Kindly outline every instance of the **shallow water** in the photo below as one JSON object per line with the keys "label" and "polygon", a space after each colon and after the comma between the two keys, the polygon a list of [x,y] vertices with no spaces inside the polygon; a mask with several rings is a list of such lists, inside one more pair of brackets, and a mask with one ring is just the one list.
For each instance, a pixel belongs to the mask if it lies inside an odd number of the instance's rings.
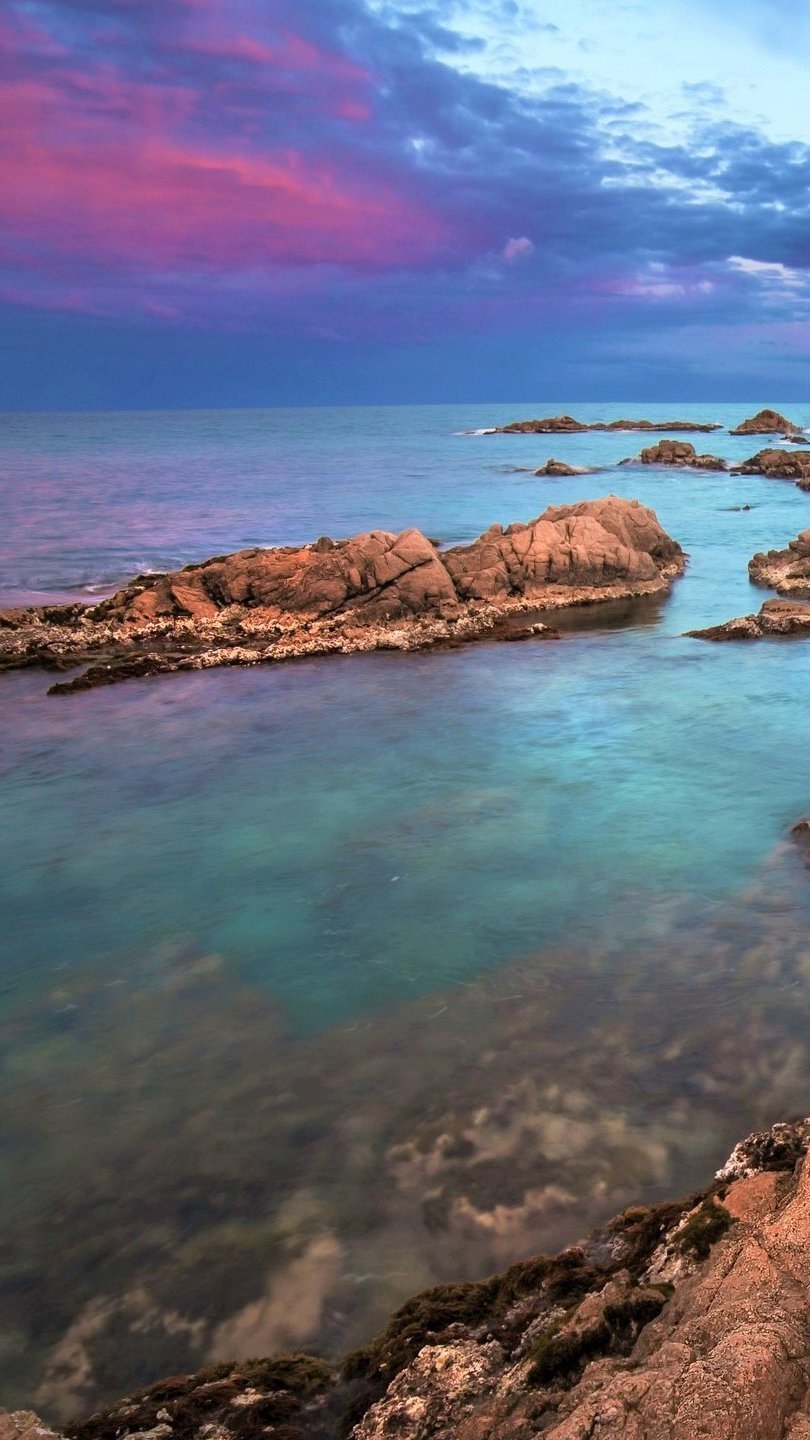
{"label": "shallow water", "polygon": [[[801,743],[810,682],[803,643],[713,647],[682,638],[682,631],[759,607],[745,568],[754,550],[783,544],[809,523],[810,498],[785,481],[629,468],[562,481],[509,471],[555,457],[608,467],[646,443],[641,436],[472,437],[453,432],[566,408],[587,419],[646,413],[637,406],[540,406],[0,418],[0,580],[3,594],[71,591],[252,543],[278,543],[414,523],[447,541],[471,538],[494,520],[527,519],[554,503],[615,491],[649,503],[692,558],[670,599],[616,616],[593,612],[562,641],[408,656],[393,654],[160,678],[55,701],[34,672],[0,679],[0,872],[6,940],[0,1001],[6,1055],[0,1145],[1,1398],[64,1412],[204,1357],[305,1343],[338,1347],[361,1340],[399,1299],[437,1276],[481,1273],[532,1249],[564,1243],[627,1199],[697,1182],[741,1130],[806,1104],[808,884],[793,854],[773,847],[810,799]],[[759,445],[719,434],[695,437],[699,448],[742,459]],[[737,422],[744,407],[678,407],[682,417]],[[810,407],[784,407],[791,417],[810,424]],[[78,1384],[86,1352],[94,1373]]]}

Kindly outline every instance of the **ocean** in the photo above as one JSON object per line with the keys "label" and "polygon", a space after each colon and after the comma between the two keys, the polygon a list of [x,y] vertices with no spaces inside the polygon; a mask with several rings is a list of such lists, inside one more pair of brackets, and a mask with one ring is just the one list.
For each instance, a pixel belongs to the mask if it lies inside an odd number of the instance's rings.
{"label": "ocean", "polygon": [[[521,417],[567,411],[587,420],[642,416],[738,423],[753,407],[528,402],[496,405],[105,414],[0,414],[0,605],[109,593],[121,579],[235,549],[415,525],[448,544],[470,540],[493,522],[527,521],[549,505],[616,492],[649,504],[691,559],[668,599],[573,614],[560,643],[487,644],[432,654],[379,654],[168,676],[55,699],[36,670],[0,676],[0,1028],[0,1401],[64,1418],[165,1374],[214,1360],[294,1347],[338,1351],[365,1340],[410,1293],[439,1280],[476,1277],[532,1252],[568,1243],[623,1204],[685,1190],[704,1178],[743,1131],[807,1108],[810,1001],[810,882],[785,833],[810,804],[803,740],[810,676],[802,641],[709,646],[682,633],[760,608],[746,565],[754,551],[783,546],[810,523],[810,497],[785,480],[616,465],[649,442],[637,434],[510,436],[466,433]],[[763,443],[719,433],[694,437],[699,449],[742,460]],[[551,455],[599,473],[551,480],[530,473]],[[810,426],[810,406],[783,406],[792,419]]]}

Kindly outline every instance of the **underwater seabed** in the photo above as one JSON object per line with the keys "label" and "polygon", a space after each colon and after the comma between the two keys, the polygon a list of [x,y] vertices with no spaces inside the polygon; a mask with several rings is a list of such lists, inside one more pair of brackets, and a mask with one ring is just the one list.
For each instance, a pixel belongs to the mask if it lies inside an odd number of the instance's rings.
{"label": "underwater seabed", "polygon": [[560,945],[446,990],[309,1036],[293,1035],[267,993],[239,981],[221,956],[199,953],[191,936],[157,946],[150,955],[63,970],[40,999],[16,1002],[3,1022],[0,1226],[0,1391],[7,1406],[35,1402],[51,1418],[82,1413],[155,1377],[218,1360],[305,1346],[334,1353],[367,1339],[402,1299],[436,1280],[480,1276],[539,1250],[555,1250],[627,1203],[670,1196],[703,1180],[742,1130],[806,1108],[810,1006],[810,877],[792,846],[781,845],[745,893],[699,917],[691,899],[640,897],[635,925],[631,896],[599,943],[574,951]]}

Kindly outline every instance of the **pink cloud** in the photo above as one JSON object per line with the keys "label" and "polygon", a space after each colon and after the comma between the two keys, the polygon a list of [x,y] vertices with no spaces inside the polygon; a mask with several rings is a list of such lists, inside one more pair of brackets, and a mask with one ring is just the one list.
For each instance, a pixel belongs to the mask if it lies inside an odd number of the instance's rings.
{"label": "pink cloud", "polygon": [[213,13],[206,24],[195,23],[192,33],[183,37],[176,48],[186,53],[210,56],[217,60],[238,62],[274,74],[277,83],[287,82],[306,92],[310,100],[323,110],[351,120],[365,120],[372,114],[368,96],[375,79],[369,70],[349,59],[319,47],[287,30],[282,31],[272,42],[241,31],[233,33]]}
{"label": "pink cloud", "polygon": [[[367,68],[284,28],[269,32],[263,11],[238,6],[238,14],[211,0],[181,0],[157,13],[149,66],[132,73],[132,45],[115,26],[101,45],[102,26],[87,32],[95,45],[70,50],[12,8],[0,20],[0,47],[5,53],[5,77],[0,89],[0,297],[11,303],[98,314],[137,311],[161,320],[250,307],[250,296],[272,305],[274,295],[316,291],[337,266],[365,275],[429,264],[452,251],[454,237],[406,180],[388,179],[358,166],[355,156],[338,148],[339,129],[328,127],[330,152],[305,153],[299,142],[272,141],[272,119],[281,103],[360,126],[370,120],[375,79]],[[227,61],[248,67],[241,86]]]}
{"label": "pink cloud", "polygon": [[[268,263],[306,265],[330,263],[373,269],[418,261],[434,253],[445,239],[439,221],[393,190],[342,174],[334,162],[307,160],[293,150],[257,155],[229,146],[205,149],[174,138],[171,131],[195,99],[180,89],[167,93],[150,85],[122,84],[106,73],[89,89],[85,76],[70,76],[59,90],[44,80],[23,80],[6,86],[0,97],[0,187],[6,218],[6,244],[27,240],[41,248],[111,264],[204,270]],[[67,90],[79,102],[65,108]]]}

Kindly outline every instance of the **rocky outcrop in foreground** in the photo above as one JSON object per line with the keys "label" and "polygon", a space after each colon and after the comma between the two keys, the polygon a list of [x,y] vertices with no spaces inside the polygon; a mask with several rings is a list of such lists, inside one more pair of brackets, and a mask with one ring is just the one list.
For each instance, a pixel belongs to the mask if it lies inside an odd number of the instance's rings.
{"label": "rocky outcrop in foreground", "polygon": [[[195,1374],[167,1378],[99,1413],[64,1427],[68,1440],[261,1440],[269,1435],[284,1440],[507,1440],[594,1440],[806,1440],[810,1429],[810,1169],[806,1161],[810,1122],[800,1121],[753,1134],[740,1144],[705,1192],[655,1207],[633,1206],[580,1244],[553,1257],[539,1255],[483,1282],[441,1285],[416,1296],[397,1311],[381,1334],[336,1367],[310,1355],[291,1355],[216,1365]],[[0,1413],[0,1440],[41,1440],[54,1434],[28,1412]]]}
{"label": "rocky outcrop in foreground", "polygon": [[246,550],[193,565],[168,575],[141,575],[101,604],[52,606],[0,611],[0,670],[36,665],[60,670],[87,664],[79,677],[53,686],[50,693],[62,693],[168,671],[279,661],[300,656],[391,649],[407,650],[492,638],[514,639],[557,634],[536,617],[539,611],[614,599],[661,594],[686,565],[683,551],[662,529],[653,512],[635,501],[612,497],[551,508],[529,524],[495,525],[472,544],[442,552],[417,529],[396,535],[378,530],[338,542],[324,537],[310,546]]}
{"label": "rocky outcrop in foreground", "polygon": [[747,417],[743,422],[728,433],[739,436],[766,434],[776,434],[789,435],[802,433],[802,428],[789,420],[779,412],[769,408],[764,408],[751,417]]}
{"label": "rocky outcrop in foreground", "polygon": [[623,431],[705,433],[724,428],[719,424],[714,423],[700,424],[695,422],[677,420],[658,423],[646,420],[622,419],[609,422],[583,423],[568,415],[512,422],[506,426],[496,427],[485,433],[504,434],[557,434],[595,432],[619,432]]}
{"label": "rocky outcrop in foreground", "polygon": [[721,458],[710,454],[697,454],[693,445],[688,442],[669,440],[662,440],[655,445],[643,449],[638,457],[630,457],[620,462],[621,465],[640,464],[685,468],[693,468],[714,471],[723,471],[727,469],[727,462]]}
{"label": "rocky outcrop in foreground", "polygon": [[732,467],[732,474],[760,474],[770,478],[793,479],[801,490],[810,490],[810,450],[786,451],[782,449],[765,448],[738,466]]}

